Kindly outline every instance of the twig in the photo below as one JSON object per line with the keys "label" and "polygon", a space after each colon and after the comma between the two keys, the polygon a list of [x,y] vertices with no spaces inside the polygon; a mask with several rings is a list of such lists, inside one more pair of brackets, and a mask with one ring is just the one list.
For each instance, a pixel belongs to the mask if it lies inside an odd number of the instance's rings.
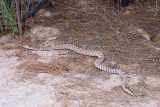
{"label": "twig", "polygon": [[4,30],[3,25],[2,27],[2,22],[0,20],[0,32],[3,32]]}
{"label": "twig", "polygon": [[23,16],[22,22],[23,22],[28,18],[31,16],[32,16],[38,12],[42,7],[43,9],[43,7],[47,2],[49,0],[39,0],[37,4],[30,10],[27,12],[25,16]]}
{"label": "twig", "polygon": [[156,1],[156,6],[155,17],[157,15],[159,6],[158,5],[158,0],[154,0]]}
{"label": "twig", "polygon": [[19,4],[19,0],[15,0],[17,13],[18,25],[20,35],[22,35],[22,27],[20,17]]}

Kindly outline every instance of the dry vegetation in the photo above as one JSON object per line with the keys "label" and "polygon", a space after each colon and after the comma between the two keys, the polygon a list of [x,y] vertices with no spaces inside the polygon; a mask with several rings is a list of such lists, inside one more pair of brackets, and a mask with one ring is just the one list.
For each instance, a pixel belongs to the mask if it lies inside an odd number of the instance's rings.
{"label": "dry vegetation", "polygon": [[[106,58],[104,63],[108,66],[113,67],[121,68],[128,74],[139,78],[143,81],[147,80],[147,77],[160,78],[160,12],[155,17],[155,2],[149,1],[142,3],[133,4],[125,8],[121,8],[119,13],[116,5],[109,5],[107,1],[80,0],[70,0],[68,1],[59,1],[54,3],[49,7],[40,11],[36,16],[27,20],[25,24],[25,32],[18,48],[24,44],[34,45],[36,46],[49,45],[53,43],[71,43],[87,49],[94,49],[102,51],[105,55]],[[150,84],[146,83],[145,88],[140,82],[136,84],[132,84],[131,87],[137,90],[142,89],[146,96],[137,98],[132,98],[124,93],[120,97],[118,93],[123,93],[120,86],[117,86],[112,89],[112,92],[108,92],[100,90],[89,94],[82,93],[97,87],[93,85],[90,85],[92,80],[98,76],[103,79],[106,79],[106,73],[95,68],[94,63],[95,58],[83,56],[70,51],[64,51],[56,53],[54,52],[48,56],[47,52],[41,56],[37,52],[33,52],[19,48],[22,50],[16,53],[22,63],[16,68],[25,71],[21,79],[29,79],[40,73],[48,73],[53,76],[58,75],[64,77],[68,83],[58,82],[58,83],[62,84],[57,86],[57,96],[59,100],[63,102],[64,106],[69,106],[72,101],[78,99],[80,105],[86,106],[115,106],[111,104],[117,102],[122,105],[126,106],[128,105],[133,106],[135,102],[145,102],[144,100],[156,99],[160,100],[159,92],[160,86],[154,87]],[[48,30],[44,28],[56,28],[61,32],[53,35],[52,30]],[[75,94],[63,90],[73,90],[71,89],[78,90]],[[50,57],[48,62],[43,62],[38,59],[44,57],[41,59],[46,59]],[[33,28],[38,29],[36,33],[31,32]],[[76,77],[76,74],[82,73],[82,77]],[[6,46],[1,45],[5,49],[11,49]],[[48,32],[42,36],[38,34]],[[110,102],[109,105],[106,103]],[[90,101],[90,104],[87,102]],[[41,26],[43,27],[36,27]]]}
{"label": "dry vegetation", "polygon": [[[129,67],[135,64],[138,64],[140,68],[144,65],[143,71],[149,71],[150,68],[153,71],[157,71],[157,67],[155,67],[159,61],[159,49],[160,43],[159,45],[160,37],[159,33],[160,31],[159,27],[160,25],[159,14],[155,16],[154,15],[155,10],[155,6],[154,2],[147,2],[139,4],[133,4],[126,8],[122,8],[119,14],[116,7],[117,6],[108,6],[107,3],[109,2],[104,2],[82,1],[78,1],[80,2],[74,0],[61,3],[61,1],[55,3],[49,8],[47,8],[46,14],[50,14],[50,16],[43,14],[44,10],[40,11],[35,17],[28,20],[27,24],[29,28],[40,25],[46,27],[56,27],[60,29],[61,33],[57,37],[56,43],[71,43],[79,45],[77,46],[85,47],[89,49],[98,49],[102,51],[107,55],[113,57],[117,61],[117,65],[124,64]],[[43,41],[41,37],[36,40],[30,40],[36,42],[29,44],[36,45],[41,45],[49,41],[50,45],[54,40],[48,40],[44,36]],[[35,37],[33,35],[29,37]],[[26,28],[26,32],[28,31]]]}

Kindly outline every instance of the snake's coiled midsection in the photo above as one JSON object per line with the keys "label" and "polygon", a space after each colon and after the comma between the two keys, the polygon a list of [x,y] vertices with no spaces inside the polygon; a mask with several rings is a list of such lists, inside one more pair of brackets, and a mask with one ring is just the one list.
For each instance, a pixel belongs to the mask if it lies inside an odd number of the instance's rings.
{"label": "snake's coiled midsection", "polygon": [[96,63],[94,63],[97,68],[101,70],[106,71],[112,74],[118,74],[122,77],[123,81],[122,86],[123,90],[129,94],[134,96],[138,96],[142,94],[137,94],[133,92],[127,88],[126,89],[128,81],[126,74],[124,74],[126,73],[121,70],[116,68],[111,68],[104,65],[103,64],[104,58],[104,54],[102,52],[93,50],[87,50],[76,46],[72,44],[57,44],[59,45],[54,45],[47,47],[40,47],[38,48],[25,45],[23,47],[31,50],[40,51],[49,51],[59,49],[57,50],[62,49],[69,49],[81,54],[90,56],[94,56],[98,57],[95,62]]}

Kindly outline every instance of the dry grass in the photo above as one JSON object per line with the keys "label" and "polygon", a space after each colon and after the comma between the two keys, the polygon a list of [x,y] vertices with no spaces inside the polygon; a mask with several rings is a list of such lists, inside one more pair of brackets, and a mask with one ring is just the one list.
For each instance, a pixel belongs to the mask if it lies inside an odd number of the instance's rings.
{"label": "dry grass", "polygon": [[[160,37],[159,32],[160,34],[159,14],[156,16],[154,16],[155,8],[153,2],[140,3],[140,1],[138,6],[134,4],[125,9],[122,9],[120,13],[118,13],[117,8],[113,6],[105,5],[105,2],[101,3],[90,1],[76,1],[72,0],[65,3],[60,1],[54,4],[49,8],[51,16],[44,16],[43,12],[41,12],[34,17],[28,20],[27,24],[33,27],[40,26],[58,28],[61,32],[56,40],[53,40],[54,43],[72,43],[84,48],[89,49],[94,49],[102,51],[105,55],[106,58],[104,63],[109,66],[114,67],[120,68],[127,72],[127,74],[131,75],[138,75],[143,80],[145,80],[145,77],[152,76],[160,77]],[[78,99],[79,103],[83,98],[83,105],[90,105],[88,102],[89,99],[96,99],[96,101],[103,102],[103,104],[95,104],[103,106],[108,104],[103,101],[116,102],[112,99],[119,97],[122,98],[131,98],[125,95],[119,96],[116,93],[122,93],[120,87],[115,87],[112,92],[105,93],[105,91],[92,93],[90,94],[84,92],[87,90],[94,89],[94,86],[89,85],[91,81],[87,75],[87,74],[91,74],[93,78],[99,76],[105,77],[102,74],[105,72],[96,72],[98,71],[94,66],[94,62],[95,58],[92,58],[77,54],[71,51],[69,51],[68,57],[60,58],[51,62],[43,63],[38,61],[39,56],[34,56],[32,51],[30,55],[26,54],[19,53],[18,56],[20,60],[24,60],[24,56],[26,61],[17,66],[17,69],[22,69],[26,71],[22,77],[23,78],[28,78],[36,76],[39,73],[48,73],[52,75],[57,75],[62,76],[67,78],[66,82],[70,82],[73,84],[66,85],[65,83],[61,83],[61,85],[56,87],[58,91],[57,94],[60,100],[64,102],[64,106],[70,105],[69,101]],[[42,45],[46,42],[38,40],[42,38],[36,38],[38,39],[31,43],[30,39],[28,40],[26,39],[21,43],[26,44],[31,44]],[[153,89],[147,89],[151,91],[146,91],[147,95],[154,98],[159,99],[153,95],[151,90],[158,92],[154,87]],[[68,92],[63,91],[69,89],[75,89],[81,91],[79,94],[76,94]],[[86,76],[77,79],[73,75],[77,73],[82,73]],[[140,29],[145,32],[138,32],[137,29]],[[134,98],[134,102],[138,100],[138,98]],[[23,53],[30,52],[23,50]],[[144,99],[139,98],[139,102]],[[30,61],[33,57],[34,61]],[[30,36],[34,38],[34,35]],[[133,88],[136,85],[132,85]],[[125,102],[124,105],[128,105]],[[149,38],[148,40],[145,38]]]}
{"label": "dry grass", "polygon": [[[41,23],[41,25],[46,27],[49,26],[55,26],[61,29],[61,34],[57,41],[62,41],[58,43],[71,43],[76,44],[83,47],[94,49],[98,49],[104,52],[107,56],[112,56],[119,66],[126,65],[124,69],[138,63],[138,69],[142,69],[144,71],[148,73],[148,69],[152,69],[153,73],[159,74],[159,72],[156,73],[158,67],[155,67],[160,61],[158,50],[160,46],[159,39],[160,38],[158,33],[159,31],[159,15],[155,16],[154,15],[155,8],[153,2],[146,2],[142,4],[140,1],[138,6],[133,4],[127,8],[122,10],[121,13],[117,13],[117,9],[112,6],[105,5],[106,2],[102,4],[102,2],[98,4],[98,2],[92,1],[78,1],[80,2],[75,1],[65,2],[59,1],[54,4],[49,10],[51,11],[51,16],[47,16],[39,15],[35,16],[35,19],[30,20],[31,25],[36,27],[37,23]],[[135,30],[141,29],[148,34],[150,40],[147,41],[142,35]],[[47,64],[43,65],[46,66]],[[112,60],[114,59],[109,59]]]}

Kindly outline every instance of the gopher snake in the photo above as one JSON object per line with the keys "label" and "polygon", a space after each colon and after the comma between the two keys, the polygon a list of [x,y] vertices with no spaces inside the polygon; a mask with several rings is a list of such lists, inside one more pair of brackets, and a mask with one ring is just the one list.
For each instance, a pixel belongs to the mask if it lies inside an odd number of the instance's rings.
{"label": "gopher snake", "polygon": [[126,74],[122,70],[115,68],[111,68],[104,65],[102,63],[104,60],[104,54],[102,52],[93,50],[89,50],[83,49],[72,44],[57,44],[59,45],[54,45],[47,47],[40,47],[38,48],[25,45],[23,47],[31,50],[40,51],[49,51],[59,49],[69,49],[81,54],[90,56],[94,56],[98,57],[95,62],[96,63],[94,63],[97,68],[101,70],[106,71],[112,74],[118,74],[122,77],[123,81],[122,85],[122,89],[129,94],[135,96],[139,96],[143,94],[138,94],[133,92],[127,88],[127,84],[128,82]]}

